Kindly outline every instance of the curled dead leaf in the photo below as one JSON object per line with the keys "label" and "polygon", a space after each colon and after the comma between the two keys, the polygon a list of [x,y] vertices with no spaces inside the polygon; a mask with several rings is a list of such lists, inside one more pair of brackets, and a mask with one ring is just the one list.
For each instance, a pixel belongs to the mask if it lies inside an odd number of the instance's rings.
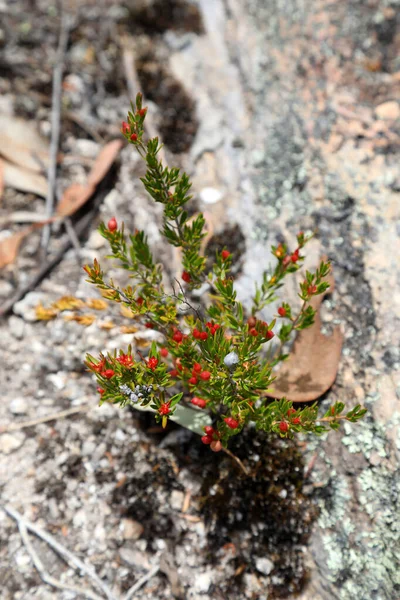
{"label": "curled dead leaf", "polygon": [[114,328],[115,326],[115,324],[114,323],[110,321],[106,321],[106,322],[99,323],[98,327],[101,329],[106,330],[110,330]]}
{"label": "curled dead leaf", "polygon": [[294,342],[293,347],[288,359],[282,365],[270,390],[265,394],[269,397],[278,399],[285,398],[295,403],[314,401],[323,395],[333,384],[337,374],[343,342],[343,334],[338,326],[329,337],[321,332],[322,323],[320,313],[321,304],[324,296],[332,292],[334,287],[334,277],[330,274],[326,279],[331,286],[325,293],[314,297],[311,301],[313,308],[317,311],[314,324],[309,328],[299,332]]}
{"label": "curled dead leaf", "polygon": [[106,310],[108,306],[108,303],[104,300],[96,298],[91,298],[86,301],[86,305],[90,308],[96,310],[103,311],[101,310]]}
{"label": "curled dead leaf", "polygon": [[31,226],[23,229],[15,233],[8,237],[4,238],[0,241],[0,269],[14,262],[18,254],[19,249],[22,242],[25,237],[32,231],[33,227]]}
{"label": "curled dead leaf", "polygon": [[121,326],[120,331],[125,334],[136,333],[138,330],[138,328],[133,326]]}
{"label": "curled dead leaf", "polygon": [[58,314],[58,310],[54,308],[46,308],[41,304],[40,304],[35,308],[36,318],[39,320],[44,320],[42,321],[51,320],[55,318],[56,318]]}
{"label": "curled dead leaf", "polygon": [[82,308],[84,306],[84,302],[80,299],[73,296],[63,296],[56,301],[52,304],[52,308],[59,310],[57,311],[73,310],[78,308]]}
{"label": "curled dead leaf", "polygon": [[88,315],[66,315],[63,319],[70,321],[74,321],[81,325],[86,327],[91,325],[96,320],[96,316],[91,314],[86,314]]}

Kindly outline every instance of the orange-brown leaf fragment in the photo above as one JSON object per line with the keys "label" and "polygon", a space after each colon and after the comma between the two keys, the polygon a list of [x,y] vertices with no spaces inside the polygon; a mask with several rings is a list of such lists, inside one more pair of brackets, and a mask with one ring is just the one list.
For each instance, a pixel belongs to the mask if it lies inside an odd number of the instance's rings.
{"label": "orange-brown leaf fragment", "polygon": [[333,384],[337,374],[343,342],[343,334],[339,327],[335,328],[331,336],[325,336],[321,331],[322,322],[320,315],[320,308],[324,296],[332,291],[334,287],[334,277],[330,275],[325,279],[329,282],[330,286],[326,293],[313,297],[310,303],[316,311],[315,322],[310,328],[300,331],[295,339],[291,353],[278,372],[275,380],[266,395],[278,399],[284,398],[293,402],[303,402],[314,401],[323,395]]}
{"label": "orange-brown leaf fragment", "polygon": [[36,318],[39,320],[51,320],[57,317],[58,311],[57,309],[53,308],[46,308],[41,304],[40,304],[35,308]]}
{"label": "orange-brown leaf fragment", "polygon": [[108,303],[104,300],[97,298],[91,298],[87,300],[86,305],[90,308],[94,310],[100,310],[98,311],[106,310],[108,306]]}
{"label": "orange-brown leaf fragment", "polygon": [[91,325],[95,320],[97,316],[90,314],[86,314],[88,315],[68,315],[64,316],[65,320],[74,321],[81,325],[86,327]]}
{"label": "orange-brown leaf fragment", "polygon": [[80,299],[73,296],[63,296],[53,303],[52,306],[55,309],[60,310],[58,311],[72,310],[83,307],[85,303]]}

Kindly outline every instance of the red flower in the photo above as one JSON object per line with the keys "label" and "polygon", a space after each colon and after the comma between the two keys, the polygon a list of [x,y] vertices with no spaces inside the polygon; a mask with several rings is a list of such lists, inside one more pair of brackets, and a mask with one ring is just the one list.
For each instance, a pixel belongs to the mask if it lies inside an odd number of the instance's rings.
{"label": "red flower", "polygon": [[297,248],[292,254],[290,258],[291,262],[296,263],[299,259],[299,248]]}
{"label": "red flower", "polygon": [[114,216],[109,220],[108,225],[108,230],[112,233],[113,233],[117,230],[118,226],[117,222]]}
{"label": "red flower", "polygon": [[172,337],[173,340],[178,343],[181,343],[183,339],[183,335],[182,332],[178,331],[176,331]]}
{"label": "red flower", "polygon": [[267,340],[269,340],[273,338],[275,334],[274,334],[272,330],[267,330],[265,336]]}
{"label": "red flower", "polygon": [[132,133],[131,137],[130,135],[130,140],[133,142],[137,141],[138,137],[136,133]]}
{"label": "red flower", "polygon": [[317,288],[316,285],[312,285],[308,287],[307,292],[309,296],[310,294],[310,296],[316,293],[317,292]]}
{"label": "red flower", "polygon": [[296,410],[292,407],[288,409],[287,412],[288,417],[289,417],[293,414],[296,413]]}
{"label": "red flower", "polygon": [[143,118],[146,115],[147,111],[147,107],[143,108],[138,111],[139,116]]}
{"label": "red flower", "polygon": [[168,356],[168,352],[167,348],[161,348],[160,353],[162,357],[166,358]]}
{"label": "red flower", "polygon": [[286,309],[283,307],[279,307],[278,309],[278,313],[281,317],[285,317],[286,315]]}
{"label": "red flower", "polygon": [[151,357],[148,361],[148,367],[153,371],[154,371],[158,364],[158,359],[154,357]]}
{"label": "red flower", "polygon": [[204,430],[206,434],[211,436],[212,435],[215,433],[215,429],[211,426],[206,426],[205,425]]}
{"label": "red flower", "polygon": [[121,356],[117,357],[117,359],[116,360],[122,365],[126,367],[132,367],[133,365],[133,361],[132,356],[131,356],[127,354],[122,354]]}
{"label": "red flower", "polygon": [[100,373],[102,372],[105,366],[106,362],[104,358],[97,363],[98,364],[87,363],[94,372]]}
{"label": "red flower", "polygon": [[282,433],[284,433],[288,431],[289,427],[288,423],[285,421],[281,421],[279,424],[279,428]]}
{"label": "red flower", "polygon": [[198,382],[197,378],[194,376],[192,376],[188,381],[188,383],[192,385],[196,385]]}
{"label": "red flower", "polygon": [[175,369],[174,369],[169,372],[169,373],[171,377],[176,378],[178,375],[178,371]]}
{"label": "red flower", "polygon": [[253,328],[249,330],[250,335],[251,335],[255,337],[258,336],[258,331],[254,328]]}
{"label": "red flower", "polygon": [[166,415],[170,413],[171,411],[169,402],[165,402],[163,403],[162,403],[158,410],[159,414],[164,415]]}
{"label": "red flower", "polygon": [[239,426],[239,422],[235,419],[231,417],[228,417],[224,419],[224,420],[228,427],[232,429],[236,429]]}
{"label": "red flower", "polygon": [[249,330],[250,329],[254,328],[257,322],[257,319],[253,316],[249,318],[247,322],[248,326]]}
{"label": "red flower", "polygon": [[203,409],[204,408],[205,408],[207,403],[206,402],[204,399],[198,397],[194,397],[191,399],[191,403],[196,406]]}
{"label": "red flower", "polygon": [[229,258],[229,257],[231,254],[228,250],[224,250],[221,252],[221,256],[224,261]]}
{"label": "red flower", "polygon": [[186,271],[184,270],[181,275],[182,279],[187,283],[189,283],[191,282],[191,278],[190,274]]}
{"label": "red flower", "polygon": [[122,123],[121,132],[125,135],[130,133],[130,126],[127,122],[123,121]]}
{"label": "red flower", "polygon": [[193,367],[193,372],[201,372],[202,368],[201,364],[196,362]]}
{"label": "red flower", "polygon": [[301,419],[298,417],[297,417],[293,419],[292,423],[296,425],[301,424]]}
{"label": "red flower", "polygon": [[200,374],[200,378],[205,381],[208,381],[210,379],[211,375],[212,374],[208,371],[204,371]]}
{"label": "red flower", "polygon": [[199,336],[200,340],[205,341],[208,337],[208,333],[206,332],[201,332]]}
{"label": "red flower", "polygon": [[283,248],[282,244],[279,244],[275,252],[275,256],[278,258],[282,258],[284,256],[285,252],[284,248]]}
{"label": "red flower", "polygon": [[194,328],[192,334],[193,332],[193,336],[195,339],[199,339],[200,338],[200,334],[201,332],[196,328]]}
{"label": "red flower", "polygon": [[212,443],[213,439],[208,435],[204,435],[206,436],[202,436],[201,440],[203,444],[204,444],[208,445]]}
{"label": "red flower", "polygon": [[107,370],[103,371],[99,374],[102,374],[100,375],[108,379],[111,379],[115,374],[114,370],[110,369],[105,369]]}
{"label": "red flower", "polygon": [[136,299],[136,303],[140,306],[143,305],[144,301],[145,300],[141,297],[139,297]]}
{"label": "red flower", "polygon": [[146,322],[145,325],[146,328],[150,329],[154,329],[154,324],[151,322]]}
{"label": "red flower", "polygon": [[105,391],[103,388],[99,387],[97,387],[97,392],[101,395],[102,395],[106,392]]}

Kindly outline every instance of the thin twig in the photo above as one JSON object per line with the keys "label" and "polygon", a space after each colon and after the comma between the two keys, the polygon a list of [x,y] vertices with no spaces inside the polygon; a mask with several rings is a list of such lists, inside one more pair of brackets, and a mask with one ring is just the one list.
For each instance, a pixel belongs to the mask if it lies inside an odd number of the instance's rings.
{"label": "thin twig", "polygon": [[89,410],[94,407],[91,405],[84,405],[77,407],[73,407],[69,409],[48,415],[35,419],[18,423],[14,423],[8,426],[0,426],[0,435],[9,432],[31,427],[40,424],[61,419],[72,415],[80,412],[84,412]]}
{"label": "thin twig", "polygon": [[153,568],[148,571],[148,573],[141,577],[128,591],[124,598],[124,600],[131,600],[131,599],[135,593],[153,577],[158,573],[160,569],[159,565],[155,565]]}
{"label": "thin twig", "polygon": [[234,460],[239,466],[245,474],[247,477],[249,474],[249,473],[246,468],[242,461],[228,449],[226,448],[222,448],[222,450]]}
{"label": "thin twig", "polygon": [[[203,320],[201,315],[198,309],[191,305],[189,301],[188,302],[187,297],[180,282],[176,277],[175,280],[177,283],[183,296],[183,303],[187,305],[192,311],[194,311],[200,321],[202,321]],[[174,287],[173,289],[174,293],[174,297],[179,300],[179,297],[175,294]]]}
{"label": "thin twig", "polygon": [[[21,533],[21,537],[25,533],[25,539],[23,538],[24,543],[31,551],[29,552],[36,567],[43,580],[51,585],[57,584],[56,588],[64,585],[53,579],[46,573],[43,565],[33,550],[26,533],[26,529],[30,531],[39,538],[45,542],[68,564],[76,570],[79,570],[87,575],[102,591],[108,600],[117,600],[106,584],[101,580],[92,566],[87,565],[45,531],[43,531],[34,524],[27,520],[18,512],[9,506],[5,506],[4,509],[7,514],[16,521]],[[100,600],[100,597],[88,590],[80,588],[78,592],[93,600]],[[43,578],[43,574],[47,576],[47,580]],[[67,589],[66,586],[60,589]],[[68,589],[71,589],[69,585]]]}
{"label": "thin twig", "polygon": [[[60,134],[60,118],[61,106],[62,78],[64,65],[64,61],[71,24],[70,19],[63,7],[62,12],[60,28],[60,33],[55,66],[53,73],[52,103],[51,122],[50,160],[48,170],[48,187],[45,205],[45,210],[48,217],[52,217],[54,206],[57,158]],[[50,226],[46,225],[43,230],[41,245],[46,254],[50,236]]]}

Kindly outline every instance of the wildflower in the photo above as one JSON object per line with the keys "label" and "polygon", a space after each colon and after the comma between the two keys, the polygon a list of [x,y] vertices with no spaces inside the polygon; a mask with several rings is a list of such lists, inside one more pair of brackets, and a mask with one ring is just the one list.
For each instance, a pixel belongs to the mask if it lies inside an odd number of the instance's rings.
{"label": "wildflower", "polygon": [[106,392],[105,391],[103,388],[99,387],[97,387],[97,392],[101,395],[102,395]]}
{"label": "wildflower", "polygon": [[132,367],[134,363],[133,362],[132,356],[131,356],[127,354],[122,354],[116,359],[120,364],[126,367]]}
{"label": "wildflower", "polygon": [[108,230],[112,233],[113,233],[117,230],[118,226],[117,222],[114,216],[109,220],[108,225]]}
{"label": "wildflower", "polygon": [[173,340],[178,343],[181,343],[183,339],[183,335],[182,332],[178,331],[176,331],[172,337]]}
{"label": "wildflower", "polygon": [[286,309],[283,307],[279,307],[278,309],[278,313],[282,318],[286,316]]}
{"label": "wildflower", "polygon": [[178,370],[174,369],[169,372],[169,373],[171,377],[176,378],[178,375]]}
{"label": "wildflower", "polygon": [[168,356],[168,352],[167,348],[163,347],[162,349],[161,347],[160,353],[162,357],[166,358]]}
{"label": "wildflower", "polygon": [[191,282],[191,278],[190,274],[186,271],[184,270],[181,275],[182,279],[187,283],[189,283]]}
{"label": "wildflower", "polygon": [[206,407],[207,401],[202,398],[197,397],[193,397],[191,400],[191,403],[196,406],[203,409],[204,408]]}
{"label": "wildflower", "polygon": [[137,141],[138,137],[136,133],[132,133],[130,137],[130,140],[133,142]]}
{"label": "wildflower", "polygon": [[107,370],[103,371],[99,374],[102,374],[100,375],[108,379],[111,379],[115,374],[114,370],[110,369],[105,369]]}
{"label": "wildflower", "polygon": [[279,424],[279,428],[282,433],[284,433],[288,431],[289,427],[288,423],[285,421],[281,421]]}
{"label": "wildflower", "polygon": [[221,252],[221,256],[224,261],[228,259],[231,254],[228,250],[224,250]]}
{"label": "wildflower", "polygon": [[159,414],[164,415],[166,415],[170,413],[171,411],[169,402],[165,402],[161,404],[158,410]]}
{"label": "wildflower", "polygon": [[148,363],[147,362],[149,368],[153,371],[154,371],[158,364],[158,359],[154,357],[150,357],[152,358],[149,358]]}
{"label": "wildflower", "polygon": [[313,295],[317,292],[317,288],[316,285],[311,285],[307,288],[307,292],[309,296]]}
{"label": "wildflower", "polygon": [[201,439],[202,443],[207,445],[211,444],[213,440],[211,436],[207,435],[205,435],[201,437]]}
{"label": "wildflower", "polygon": [[200,374],[200,378],[205,381],[208,381],[210,379],[211,375],[212,374],[208,371],[204,371]]}
{"label": "wildflower", "polygon": [[201,332],[199,336],[200,340],[205,341],[208,337],[208,333],[206,332]]}
{"label": "wildflower", "polygon": [[224,420],[228,427],[232,429],[236,429],[239,426],[239,422],[235,419],[231,417],[228,417],[224,419]]}
{"label": "wildflower", "polygon": [[143,116],[144,118],[147,112],[147,107],[143,108],[138,111],[139,116],[143,118]]}
{"label": "wildflower", "polygon": [[127,122],[123,121],[122,123],[121,132],[125,135],[129,134],[130,132],[130,126]]}
{"label": "wildflower", "polygon": [[194,376],[192,376],[188,381],[188,383],[192,385],[196,385],[198,382],[197,378]]}

